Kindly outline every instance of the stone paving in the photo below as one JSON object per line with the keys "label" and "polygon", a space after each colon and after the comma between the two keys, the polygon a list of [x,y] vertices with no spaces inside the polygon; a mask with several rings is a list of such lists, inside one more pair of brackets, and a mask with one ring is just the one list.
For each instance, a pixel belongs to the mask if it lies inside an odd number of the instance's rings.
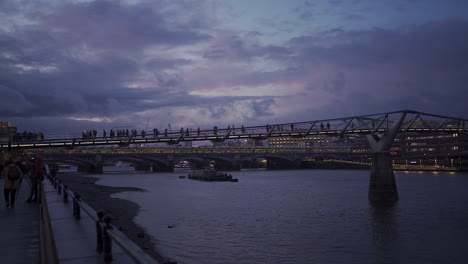
{"label": "stone paving", "polygon": [[[44,180],[44,188],[43,193],[49,213],[51,226],[55,244],[57,249],[58,262],[61,263],[104,263],[104,258],[102,254],[98,254],[96,250],[96,230],[95,223],[92,218],[83,211],[81,213],[81,218],[78,220],[74,218],[73,213],[72,198],[66,204],[63,199],[63,195],[58,193],[49,180]],[[112,250],[113,259],[112,263],[135,263],[120,247],[113,243]]]}
{"label": "stone paving", "polygon": [[4,179],[0,177],[0,186],[2,194],[0,200],[0,263],[11,264],[35,264],[40,263],[40,247],[39,224],[39,203],[25,203],[30,191],[30,184],[25,180],[23,180],[19,189],[17,200],[15,204],[15,208],[6,208],[6,203],[3,194],[3,187]]}
{"label": "stone paving", "polygon": [[[14,208],[6,208],[6,203],[2,194],[0,201],[0,263],[11,264],[41,264],[40,251],[40,204],[35,202],[31,203],[26,203],[25,201],[29,195],[30,189],[29,183],[23,179],[18,192],[18,197]],[[44,190],[43,194],[49,211],[52,233],[57,250],[58,263],[104,263],[103,255],[96,252],[96,232],[94,222],[84,211],[80,220],[76,220],[73,216],[72,205],[71,199],[67,204],[63,200],[63,196],[59,194],[48,180],[44,180]],[[120,247],[113,243],[112,254],[113,252],[113,259],[112,263],[135,263]],[[0,187],[3,191],[3,177],[0,180]]]}

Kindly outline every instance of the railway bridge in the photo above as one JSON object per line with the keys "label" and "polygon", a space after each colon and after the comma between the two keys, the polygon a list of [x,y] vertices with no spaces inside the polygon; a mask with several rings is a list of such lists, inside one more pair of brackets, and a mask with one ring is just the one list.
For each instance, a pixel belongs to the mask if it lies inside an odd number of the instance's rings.
{"label": "railway bridge", "polygon": [[271,147],[204,147],[200,148],[186,147],[180,147],[176,148],[121,148],[117,149],[107,148],[78,148],[70,150],[63,149],[31,150],[26,151],[30,155],[41,155],[46,162],[58,162],[72,164],[78,167],[78,171],[82,172],[95,173],[103,173],[103,166],[109,166],[114,165],[119,162],[124,162],[131,163],[137,171],[167,172],[173,172],[175,164],[184,161],[190,161],[193,168],[202,168],[208,163],[214,161],[218,170],[236,170],[258,166],[257,162],[264,162],[263,167],[271,169],[295,169],[301,167],[301,163],[310,161],[312,159],[347,159],[350,155],[349,149],[337,147],[318,147],[314,148],[302,147],[287,147],[283,148]]}

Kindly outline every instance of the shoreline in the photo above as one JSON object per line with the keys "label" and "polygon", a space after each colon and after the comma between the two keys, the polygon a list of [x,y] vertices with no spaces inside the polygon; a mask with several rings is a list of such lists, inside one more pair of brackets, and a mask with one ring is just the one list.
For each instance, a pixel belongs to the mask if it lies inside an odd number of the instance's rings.
{"label": "shoreline", "polygon": [[138,214],[140,210],[140,206],[132,201],[110,197],[114,194],[127,191],[145,191],[144,189],[129,187],[113,187],[101,185],[95,183],[100,178],[89,176],[82,176],[87,174],[71,173],[57,173],[57,178],[72,191],[80,194],[82,200],[95,210],[101,209],[113,216],[112,224],[116,227],[131,240],[157,261],[161,263],[168,260],[155,250],[156,239],[147,234],[144,228],[136,224],[133,220]]}

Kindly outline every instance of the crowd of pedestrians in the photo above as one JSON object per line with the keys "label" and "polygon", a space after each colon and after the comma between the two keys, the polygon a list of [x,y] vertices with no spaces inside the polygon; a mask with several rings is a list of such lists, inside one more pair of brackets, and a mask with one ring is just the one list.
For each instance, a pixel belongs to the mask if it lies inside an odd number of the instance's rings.
{"label": "crowd of pedestrians", "polygon": [[[134,138],[139,137],[144,138],[148,136],[148,135],[145,129],[139,131],[136,129],[123,129],[113,130],[115,129],[107,130],[103,129],[100,133],[96,130],[92,130],[84,131],[81,134],[83,140],[88,139],[106,139],[123,138],[127,138],[131,137]],[[196,130],[191,128],[185,128],[181,127],[178,133],[176,131],[166,128],[161,131],[157,128],[154,128],[149,136],[155,138],[162,136],[167,137],[171,134],[178,134],[181,136],[186,136],[195,135],[200,136],[205,133],[210,134],[209,130],[201,130],[199,126]],[[218,126],[214,126],[212,130],[213,135],[217,135],[221,131],[227,132],[231,131],[234,135],[236,131],[234,125],[229,125],[228,127],[223,129],[219,129]],[[239,128],[242,134],[247,133],[247,128],[243,125]],[[267,124],[266,127],[268,131],[274,127]],[[294,124],[291,124],[291,130],[294,131]],[[278,126],[278,131],[282,131],[282,127]],[[329,124],[326,125],[329,127]]]}
{"label": "crowd of pedestrians", "polygon": [[4,196],[6,208],[14,208],[18,193],[24,181],[28,183],[30,187],[30,192],[29,196],[25,202],[35,202],[39,201],[39,186],[40,182],[43,178],[44,167],[40,156],[32,158],[26,158],[15,160],[9,157],[6,162],[0,164],[1,177],[3,177],[4,183]]}
{"label": "crowd of pedestrians", "polygon": [[41,132],[37,133],[27,132],[26,131],[22,133],[17,133],[13,136],[13,140],[16,141],[26,141],[43,140],[44,138],[44,134]]}
{"label": "crowd of pedestrians", "polygon": [[[136,137],[139,135],[144,138],[146,137],[146,131],[141,129],[140,133],[135,129],[128,130],[128,129],[115,130],[111,129],[112,130],[107,131],[103,129],[101,134],[99,135],[98,131],[94,130],[83,131],[82,134],[82,139],[95,139],[99,137],[100,138],[104,139],[108,138],[112,139],[115,138]],[[152,131],[156,134],[156,135],[160,133],[156,129]]]}

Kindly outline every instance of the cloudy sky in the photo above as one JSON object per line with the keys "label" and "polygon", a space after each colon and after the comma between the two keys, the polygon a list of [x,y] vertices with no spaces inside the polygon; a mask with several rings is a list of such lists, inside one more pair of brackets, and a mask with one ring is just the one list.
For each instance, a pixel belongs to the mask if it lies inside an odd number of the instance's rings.
{"label": "cloudy sky", "polygon": [[172,128],[254,125],[281,123],[360,115],[405,109],[468,118],[468,0],[167,0],[76,1],[53,0],[0,0],[0,121],[9,121],[20,130],[50,133],[78,132],[93,128],[98,130],[124,127],[141,129],[164,128],[171,124]]}

